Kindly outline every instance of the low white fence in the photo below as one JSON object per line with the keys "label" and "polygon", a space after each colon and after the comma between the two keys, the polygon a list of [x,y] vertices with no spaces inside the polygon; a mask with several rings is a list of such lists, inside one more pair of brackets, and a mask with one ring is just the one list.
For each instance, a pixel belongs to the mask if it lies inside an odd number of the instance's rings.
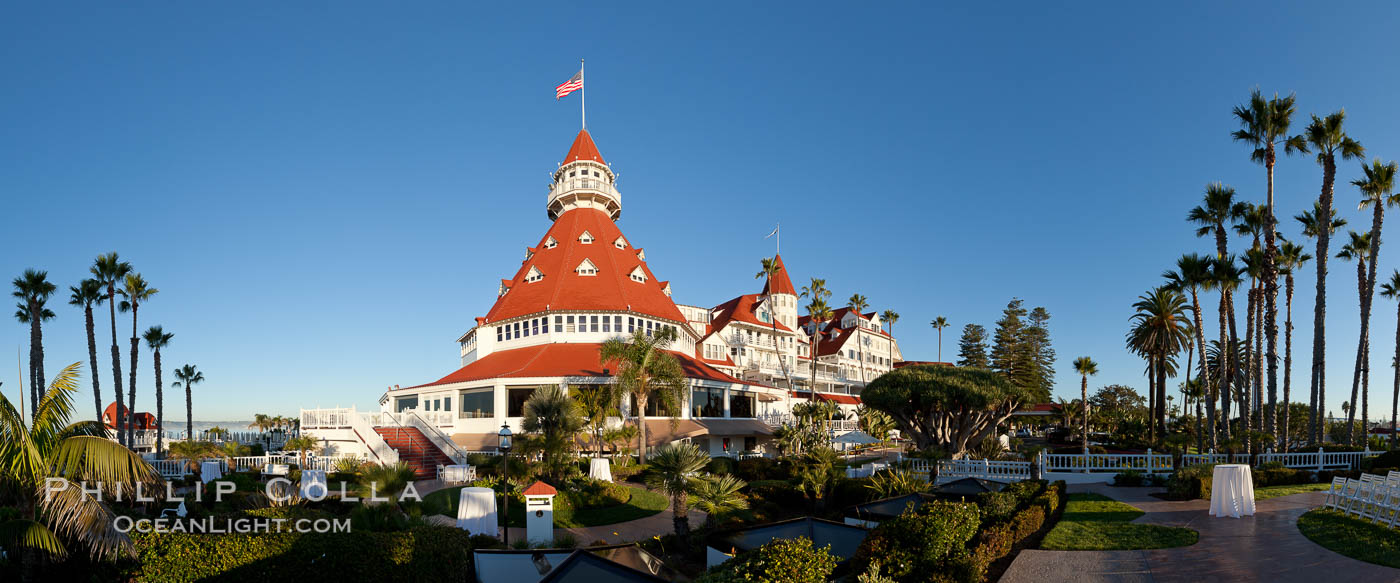
{"label": "low white fence", "polygon": [[[220,462],[221,470],[226,473],[233,471],[259,471],[266,465],[272,463],[301,465],[298,455],[266,455],[262,456],[241,456],[228,459],[220,458],[212,461]],[[186,476],[195,473],[189,466],[187,460],[167,459],[148,462],[163,476],[168,479]],[[332,471],[341,459],[351,459],[362,461],[358,456],[347,455],[334,457],[326,456],[308,456],[306,463],[301,469],[310,469]]]}
{"label": "low white fence", "polygon": [[[1135,471],[1147,474],[1169,474],[1176,468],[1172,455],[1155,453],[1150,450],[1143,454],[1049,454],[1042,452],[1037,460],[1042,477],[1049,479],[1065,479],[1073,482],[1104,481],[1121,472]],[[1378,455],[1368,449],[1360,452],[1330,452],[1260,453],[1252,457],[1247,454],[1208,453],[1182,455],[1180,462],[1181,467],[1206,464],[1233,463],[1260,465],[1271,462],[1281,462],[1288,468],[1320,471],[1359,468],[1361,460]],[[1026,461],[996,461],[963,459],[938,461],[936,479],[940,483],[955,479],[971,477],[1003,481],[1030,479],[1032,462]],[[928,476],[931,464],[924,460],[910,460],[910,471]]]}
{"label": "low white fence", "polygon": [[[959,460],[946,460],[938,462],[938,481],[942,482],[969,477],[986,479],[998,481],[1016,481],[1027,480],[1031,478],[1031,463],[1019,461],[995,461],[963,459]],[[927,469],[927,462],[923,462],[923,467]]]}
{"label": "low white fence", "polygon": [[[1356,452],[1326,452],[1320,448],[1317,452],[1261,453],[1254,456],[1253,464],[1257,466],[1271,462],[1281,462],[1286,467],[1296,469],[1305,469],[1318,471],[1344,469],[1359,469],[1362,460],[1379,454],[1368,449]],[[1239,453],[1232,456],[1222,453],[1209,453],[1207,454],[1188,454],[1184,456],[1182,462],[1184,466],[1223,463],[1251,464],[1250,455]]]}
{"label": "low white fence", "polygon": [[1133,470],[1145,473],[1170,473],[1173,469],[1173,460],[1171,454],[1154,454],[1150,449],[1144,454],[1049,454],[1041,453],[1040,466],[1044,472],[1111,472],[1115,473]]}

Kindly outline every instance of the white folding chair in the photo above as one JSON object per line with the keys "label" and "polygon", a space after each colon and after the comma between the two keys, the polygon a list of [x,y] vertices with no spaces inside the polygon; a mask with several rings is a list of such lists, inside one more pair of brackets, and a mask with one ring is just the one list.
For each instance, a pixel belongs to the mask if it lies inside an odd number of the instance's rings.
{"label": "white folding chair", "polygon": [[1355,495],[1351,500],[1346,511],[1359,517],[1365,517],[1366,513],[1366,508],[1370,501],[1376,482],[1369,480],[1360,480]]}
{"label": "white folding chair", "polygon": [[1322,507],[1325,508],[1339,509],[1346,489],[1347,479],[1343,477],[1334,477],[1328,490]]}
{"label": "white folding chair", "polygon": [[1362,483],[1358,480],[1349,478],[1345,478],[1345,483],[1339,495],[1340,500],[1334,508],[1339,511],[1345,513],[1349,512],[1349,509],[1354,501]]}
{"label": "white folding chair", "polygon": [[1376,515],[1373,522],[1384,522],[1389,526],[1396,524],[1397,516],[1400,512],[1400,486],[1388,482],[1381,486],[1373,497],[1373,501],[1376,506]]}
{"label": "white folding chair", "polygon": [[440,480],[444,480],[444,473],[445,467],[441,463],[436,466],[436,477]]}

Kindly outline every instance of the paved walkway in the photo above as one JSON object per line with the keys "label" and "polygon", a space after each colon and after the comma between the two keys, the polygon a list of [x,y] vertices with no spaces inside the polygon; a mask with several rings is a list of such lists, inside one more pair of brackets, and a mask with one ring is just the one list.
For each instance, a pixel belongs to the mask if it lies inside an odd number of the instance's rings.
{"label": "paved walkway", "polygon": [[1400,570],[1354,560],[1328,550],[1306,539],[1296,527],[1297,517],[1322,504],[1326,494],[1314,492],[1256,501],[1256,515],[1238,519],[1210,517],[1208,500],[1166,501],[1150,496],[1150,488],[1117,488],[1101,484],[1070,486],[1070,492],[1096,492],[1135,506],[1147,513],[1135,522],[1192,528],[1200,533],[1199,543],[1188,547],[1138,551],[1069,551],[1023,550],[1001,578],[1001,583],[1043,583],[1059,581],[1104,582],[1173,582],[1238,581],[1323,583],[1400,581]]}

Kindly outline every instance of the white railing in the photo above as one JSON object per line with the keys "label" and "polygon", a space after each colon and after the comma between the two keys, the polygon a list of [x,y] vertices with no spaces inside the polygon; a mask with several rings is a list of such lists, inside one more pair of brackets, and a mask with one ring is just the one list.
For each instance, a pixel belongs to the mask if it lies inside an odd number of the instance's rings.
{"label": "white railing", "polygon": [[[1361,460],[1378,455],[1368,449],[1363,451],[1347,452],[1326,452],[1320,449],[1316,452],[1269,453],[1261,453],[1254,456],[1253,465],[1260,465],[1270,462],[1281,462],[1286,467],[1296,469],[1307,469],[1319,471],[1330,469],[1359,469]],[[1224,453],[1209,453],[1207,454],[1188,454],[1182,457],[1183,466],[1208,464],[1229,463],[1251,464],[1250,454],[1237,453],[1232,456]]]}
{"label": "white railing", "polygon": [[1170,473],[1173,469],[1173,460],[1171,454],[1154,454],[1150,449],[1144,454],[1090,454],[1086,456],[1082,454],[1041,454],[1042,471],[1053,472],[1119,472],[1132,470],[1148,473]]}
{"label": "white railing", "polygon": [[356,410],[351,408],[311,409],[301,409],[300,414],[301,422],[299,426],[303,429],[337,429],[350,427]]}
{"label": "white railing", "polygon": [[[440,450],[459,463],[465,461],[466,453],[462,450],[445,434],[436,426],[423,419],[417,412],[409,411],[403,414],[406,426],[416,428]],[[430,412],[434,413],[446,413],[450,416],[450,412]]]}
{"label": "white railing", "polygon": [[157,460],[150,462],[154,469],[163,477],[167,479],[182,477],[191,473],[185,460]]}
{"label": "white railing", "polygon": [[[1031,478],[1030,462],[977,460],[961,459],[959,460],[946,460],[938,462],[938,477],[940,481],[972,477],[995,480],[1026,480]],[[927,461],[921,460],[915,460],[917,466],[924,469],[923,473],[927,473]]]}
{"label": "white railing", "polygon": [[381,436],[373,429],[374,425],[370,422],[370,414],[359,414],[351,407],[348,421],[350,429],[356,436],[369,450],[374,461],[386,465],[398,463],[399,459],[398,452],[388,445]]}

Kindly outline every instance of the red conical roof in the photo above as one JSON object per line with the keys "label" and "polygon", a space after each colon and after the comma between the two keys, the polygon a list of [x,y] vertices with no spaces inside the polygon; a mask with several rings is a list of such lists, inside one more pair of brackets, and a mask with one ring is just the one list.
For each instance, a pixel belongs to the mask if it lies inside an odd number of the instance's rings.
{"label": "red conical roof", "polygon": [[564,160],[562,164],[567,164],[574,161],[581,160],[588,160],[606,164],[589,133],[586,129],[580,131]]}
{"label": "red conical roof", "polygon": [[[774,260],[777,266],[777,271],[771,278],[773,289],[771,293],[797,295],[797,294],[783,263],[780,255],[775,255]],[[763,294],[769,294],[769,283],[766,281],[764,285]]]}
{"label": "red conical roof", "polygon": [[[549,310],[630,311],[680,323],[687,321],[671,298],[664,293],[662,285],[639,256],[639,250],[629,245],[619,248],[613,243],[623,236],[618,227],[605,212],[592,208],[575,208],[561,214],[536,247],[536,251],[504,285],[510,290],[500,297],[486,315],[489,323]],[[580,275],[577,268],[586,260],[597,270],[594,275]],[[533,267],[544,276],[536,281],[526,281]],[[640,268],[643,281],[632,280],[631,274]],[[548,249],[544,243],[552,237],[558,244]],[[580,240],[585,232],[591,237],[589,244]]]}

